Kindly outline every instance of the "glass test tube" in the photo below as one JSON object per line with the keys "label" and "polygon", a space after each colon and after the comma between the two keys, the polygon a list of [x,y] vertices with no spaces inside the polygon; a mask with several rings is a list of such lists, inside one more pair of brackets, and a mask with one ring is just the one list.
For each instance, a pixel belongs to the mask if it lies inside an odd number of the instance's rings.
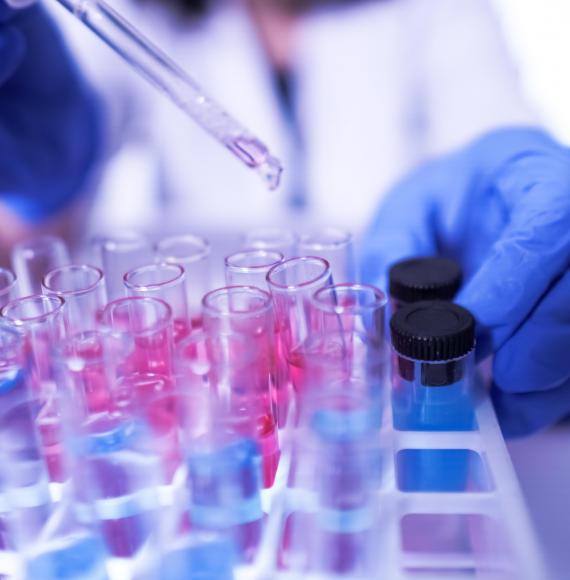
{"label": "glass test tube", "polygon": [[152,545],[158,532],[159,510],[159,486],[163,484],[161,461],[144,413],[134,407],[93,412],[86,408],[82,397],[76,398],[72,391],[68,396],[66,421],[67,429],[66,443],[70,454],[74,497],[78,512],[85,521],[92,521],[98,524],[109,553],[116,558],[130,559],[136,557],[145,546]]}
{"label": "glass test tube", "polygon": [[211,248],[209,242],[205,239],[196,235],[186,234],[162,238],[156,245],[156,251],[160,260],[170,264],[179,264],[185,269],[185,281],[188,309],[193,328],[201,327],[202,299],[205,294],[212,289],[211,284],[210,262]]}
{"label": "glass test tube", "polygon": [[314,334],[314,328],[317,323],[314,309],[312,305],[312,297],[315,292],[331,284],[330,268],[328,262],[322,258],[312,257],[302,257],[289,259],[271,269],[267,277],[273,300],[275,317],[278,325],[282,348],[288,362],[293,384],[297,392],[306,384],[307,364],[307,349],[310,345],[311,338]]}
{"label": "glass test tube", "polygon": [[169,305],[172,311],[174,330],[174,341],[177,342],[187,336],[190,330],[190,321],[188,313],[185,280],[185,272],[183,267],[177,264],[158,263],[142,266],[126,273],[124,277],[124,283],[129,296],[151,297],[161,299]]}
{"label": "glass test tube", "polygon": [[12,300],[16,298],[17,290],[17,280],[15,275],[9,270],[0,267],[0,308]]}
{"label": "glass test tube", "polygon": [[124,233],[120,235],[96,238],[93,243],[100,256],[100,260],[105,277],[108,299],[113,300],[126,296],[123,280],[125,274],[129,271],[152,261],[153,251],[151,243],[146,237],[136,233]]}
{"label": "glass test tube", "polygon": [[262,227],[251,230],[244,235],[243,242],[244,249],[255,249],[275,251],[281,252],[286,259],[299,255],[297,254],[298,237],[294,232],[286,228],[272,227]]}
{"label": "glass test tube", "polygon": [[127,297],[109,303],[105,308],[102,315],[102,326],[112,335],[118,337],[123,336],[125,341],[132,340],[132,350],[120,358],[116,367],[117,381],[113,389],[116,404],[127,407],[140,405],[153,396],[172,387],[173,362],[174,352],[172,313],[170,306],[163,301],[155,298],[139,297]]}
{"label": "glass test tube", "polygon": [[254,427],[263,457],[264,484],[269,488],[273,483],[280,455],[273,394],[275,373],[274,330],[271,297],[267,292],[251,286],[234,286],[212,291],[204,297],[204,328],[208,338],[207,344],[211,363],[211,377],[212,385],[222,406],[230,415],[247,419]]}
{"label": "glass test tube", "polygon": [[307,358],[311,375],[308,380],[319,390],[336,381],[348,381],[352,379],[360,379],[367,387],[370,396],[377,400],[385,394],[389,378],[388,374],[387,353],[384,336],[385,313],[387,302],[386,296],[378,289],[370,285],[358,284],[339,284],[317,290],[313,297],[312,303],[316,311],[317,321],[314,334],[310,342],[310,354]]}
{"label": "glass test tube", "polygon": [[373,559],[377,549],[376,527],[378,476],[381,462],[379,428],[366,396],[358,392],[330,391],[315,398],[313,410],[300,425],[297,437],[303,441],[297,448],[297,467],[294,487],[304,489],[311,501],[312,510],[293,512],[290,524],[292,535],[284,559],[289,568],[296,572],[307,572],[364,578],[373,577],[378,569],[378,562]]}
{"label": "glass test tube", "polygon": [[51,271],[44,278],[42,285],[44,294],[58,296],[65,300],[66,305],[65,314],[68,332],[73,333],[97,329],[99,317],[106,302],[106,296],[103,272],[96,267],[84,265],[68,265]]}
{"label": "glass test tube", "polygon": [[330,264],[332,279],[335,284],[342,283],[352,283],[357,281],[356,276],[353,237],[350,233],[341,229],[331,227],[327,227],[308,234],[302,235],[299,241],[299,254],[306,256],[318,256],[327,260]]}
{"label": "glass test tube", "polygon": [[61,239],[54,236],[44,235],[16,244],[12,251],[12,265],[18,280],[19,293],[22,297],[42,293],[42,280],[47,273],[54,269],[70,263],[70,258],[66,245]]}
{"label": "glass test tube", "polygon": [[225,556],[232,561],[252,562],[261,540],[264,519],[261,502],[261,490],[262,482],[260,452],[256,437],[247,418],[225,413],[223,409],[215,412],[212,432],[207,436],[194,441],[190,448],[188,459],[190,498],[190,518],[192,529],[199,532],[217,532],[223,534],[231,543],[234,553],[225,548]]}
{"label": "glass test tube", "polygon": [[22,549],[34,542],[52,511],[51,498],[49,492],[47,471],[40,442],[37,434],[35,421],[41,408],[41,403],[35,400],[30,388],[30,363],[24,335],[16,330],[0,325],[0,459],[2,467],[0,485],[5,511],[0,518],[3,530],[3,548]]}
{"label": "glass test tube", "polygon": [[42,441],[50,475],[53,481],[62,482],[65,478],[65,471],[61,437],[61,419],[59,405],[56,396],[56,372],[53,355],[55,347],[63,340],[66,334],[64,315],[64,300],[57,296],[34,295],[12,301],[2,308],[0,315],[10,326],[21,329],[25,336],[31,359],[31,383],[35,396],[43,402],[40,412],[37,417],[38,427]]}
{"label": "glass test tube", "polygon": [[[284,258],[283,254],[277,250],[253,249],[235,253],[225,258],[225,272],[226,282],[229,286],[236,285],[251,285],[269,291],[269,286],[267,280],[267,274],[273,267],[283,262]],[[290,400],[289,390],[290,386],[290,381],[287,362],[282,347],[277,322],[275,328],[275,339],[276,373],[274,394],[279,427],[285,425],[287,419]]]}

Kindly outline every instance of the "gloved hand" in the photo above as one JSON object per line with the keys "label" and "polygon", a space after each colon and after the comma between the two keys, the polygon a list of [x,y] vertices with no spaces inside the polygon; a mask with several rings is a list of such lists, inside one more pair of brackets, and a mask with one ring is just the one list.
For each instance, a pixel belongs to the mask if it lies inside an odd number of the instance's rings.
{"label": "gloved hand", "polygon": [[58,31],[41,7],[37,5],[21,11],[12,11],[0,0],[0,201],[6,203],[27,221],[39,221],[57,212],[68,204],[80,191],[96,155],[99,144],[99,107],[95,96],[85,83],[70,56]]}
{"label": "gloved hand", "polygon": [[489,134],[457,153],[428,164],[395,187],[377,215],[365,239],[362,268],[365,281],[382,285],[384,273],[393,262],[414,255],[444,255],[455,259],[464,266],[467,282],[456,300],[474,313],[482,331],[478,349],[479,358],[494,352],[494,383],[492,394],[503,430],[507,436],[525,434],[555,422],[570,412],[570,151],[556,143],[541,131],[530,129],[503,129]]}

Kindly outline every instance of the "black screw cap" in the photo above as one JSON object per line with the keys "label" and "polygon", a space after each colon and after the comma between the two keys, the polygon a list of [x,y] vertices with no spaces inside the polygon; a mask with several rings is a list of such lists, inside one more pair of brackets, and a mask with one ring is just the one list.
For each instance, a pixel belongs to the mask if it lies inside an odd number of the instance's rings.
{"label": "black screw cap", "polygon": [[475,320],[472,314],[466,309],[453,303],[440,301],[426,301],[402,306],[393,316],[390,323],[392,342],[394,349],[401,355],[408,358],[421,361],[446,361],[459,358],[469,353],[475,347]]}
{"label": "black screw cap", "polygon": [[461,286],[463,278],[463,274],[459,265],[451,259],[437,257],[418,257],[398,262],[391,267],[389,273],[389,286],[390,296],[394,299],[406,303],[412,303],[427,300],[452,300]]}

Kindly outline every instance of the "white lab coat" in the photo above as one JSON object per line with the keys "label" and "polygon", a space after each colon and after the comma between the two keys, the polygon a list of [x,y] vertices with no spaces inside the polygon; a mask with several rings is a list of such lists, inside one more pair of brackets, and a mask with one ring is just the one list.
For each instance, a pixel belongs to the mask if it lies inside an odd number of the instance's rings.
{"label": "white lab coat", "polygon": [[[532,123],[533,117],[522,97],[513,64],[510,59],[497,20],[487,0],[371,0],[317,11],[304,17],[297,41],[294,71],[294,100],[301,127],[302,145],[297,140],[280,106],[272,75],[246,11],[236,0],[222,0],[207,18],[193,25],[159,7],[116,4],[144,31],[186,69],[231,112],[270,146],[287,168],[282,189],[269,193],[257,176],[243,166],[160,95],[140,81],[110,51],[67,15],[60,15],[76,51],[96,85],[106,97],[113,137],[108,144],[113,150],[118,143],[131,146],[114,166],[113,179],[104,180],[93,214],[97,228],[126,224],[188,230],[233,232],[257,225],[293,222],[298,227],[319,223],[342,225],[358,233],[366,226],[387,188],[425,159],[448,152],[497,125]],[[304,190],[308,204],[301,218],[289,208],[293,188]]]}

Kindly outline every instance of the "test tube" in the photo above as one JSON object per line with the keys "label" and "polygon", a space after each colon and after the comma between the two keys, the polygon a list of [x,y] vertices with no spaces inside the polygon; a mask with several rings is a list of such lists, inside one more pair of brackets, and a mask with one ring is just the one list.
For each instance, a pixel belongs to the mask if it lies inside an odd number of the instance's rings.
{"label": "test tube", "polygon": [[438,431],[467,431],[475,428],[472,375],[475,343],[475,321],[470,312],[457,305],[441,301],[425,301],[401,307],[392,318],[390,323],[393,347],[397,363],[393,367],[393,386],[392,399],[394,426],[400,430]]}
{"label": "test tube", "polygon": [[185,281],[188,309],[193,328],[201,327],[201,318],[202,298],[211,288],[210,258],[211,254],[211,248],[209,242],[200,236],[186,234],[166,237],[159,240],[156,246],[156,251],[160,260],[167,263],[181,265],[185,271]]}
{"label": "test tube", "polygon": [[272,227],[262,227],[251,230],[244,235],[243,242],[244,249],[257,249],[281,252],[286,259],[291,258],[298,255],[297,251],[298,237],[294,232],[286,228]]}
{"label": "test tube", "polygon": [[[225,258],[225,270],[226,282],[229,286],[234,285],[250,285],[269,291],[269,286],[267,280],[267,274],[275,266],[283,262],[284,258],[283,254],[277,250],[253,249],[235,253]],[[275,388],[274,392],[278,423],[280,427],[286,424],[290,401],[290,381],[287,362],[282,348],[277,321],[275,321],[275,341],[276,369]]]}
{"label": "test tube", "polygon": [[42,280],[47,273],[59,267],[70,263],[70,258],[66,245],[61,239],[54,236],[45,235],[21,242],[16,244],[12,251],[12,265],[18,281],[19,293],[22,297],[42,293]]}
{"label": "test tube", "polygon": [[106,301],[105,285],[103,271],[87,264],[64,266],[51,271],[44,278],[42,285],[44,294],[58,296],[66,301],[65,315],[69,333],[82,332],[95,329]]}
{"label": "test tube", "polygon": [[[261,489],[262,483],[260,453],[256,437],[251,431],[251,424],[247,418],[225,414],[222,409],[215,414],[213,429],[208,436],[195,441],[190,448],[188,459],[190,498],[190,518],[192,529],[199,532],[217,532],[223,534],[233,545],[237,562],[251,562],[254,558],[260,543],[263,530],[264,518],[261,502]],[[231,555],[226,548],[226,557]]]}
{"label": "test tube", "polygon": [[52,504],[49,492],[47,471],[40,442],[37,435],[35,422],[41,409],[41,402],[35,400],[30,387],[30,366],[25,337],[20,331],[0,325],[0,460],[2,467],[0,482],[0,489],[5,507],[5,511],[0,519],[6,534],[6,541],[11,549],[22,549],[35,541],[52,510]]}
{"label": "test tube", "polygon": [[307,364],[307,355],[310,350],[311,342],[317,322],[315,310],[312,304],[312,297],[315,292],[331,284],[330,266],[326,260],[318,257],[301,257],[287,260],[277,265],[270,270],[267,277],[273,300],[275,317],[277,321],[283,352],[288,362],[293,385],[297,391],[306,384]]}
{"label": "test tube", "polygon": [[269,488],[273,483],[279,460],[280,454],[273,396],[275,370],[274,337],[274,323],[271,298],[267,292],[251,286],[233,286],[212,291],[204,297],[204,329],[208,338],[207,343],[211,364],[211,380],[217,396],[223,407],[229,414],[245,418],[253,425],[263,458],[264,485]]}
{"label": "test tube", "polygon": [[157,453],[146,417],[135,409],[115,409],[91,413],[71,392],[68,396],[67,429],[67,447],[70,452],[74,494],[78,512],[82,514],[84,519],[97,522],[109,553],[114,557],[133,561],[145,546],[149,548],[157,539],[159,515],[159,486],[163,484],[161,460]]}
{"label": "test tube", "polygon": [[[115,387],[118,396],[125,397],[125,404],[128,404],[132,397],[138,398],[146,393],[153,392],[168,384],[173,371],[173,356],[174,352],[172,314],[170,306],[162,300],[148,297],[127,297],[109,303],[105,308],[102,315],[102,327],[116,336],[124,335],[126,339],[131,338],[133,342],[132,352],[122,358],[117,366],[117,376],[120,380]],[[134,385],[139,385],[141,393],[134,392]]]}
{"label": "test tube", "polygon": [[346,283],[323,288],[314,294],[312,303],[317,313],[317,325],[311,345],[310,355],[307,359],[314,373],[310,379],[315,387],[322,388],[336,381],[347,381],[351,379],[359,379],[366,384],[370,394],[375,400],[387,391],[388,377],[387,351],[384,338],[385,313],[387,301],[386,296],[378,289],[371,285]]}
{"label": "test tube", "polygon": [[357,281],[356,276],[354,250],[353,238],[352,234],[342,229],[331,227],[325,227],[314,232],[302,235],[299,241],[299,254],[306,256],[318,256],[326,259],[329,263],[331,270],[332,279],[335,284],[342,283],[352,283]]}
{"label": "test tube", "polygon": [[178,342],[188,335],[190,328],[190,321],[188,313],[185,280],[185,272],[183,267],[177,264],[158,263],[142,266],[126,273],[124,277],[124,283],[129,296],[151,297],[161,299],[169,305],[172,311],[174,331],[174,341]]}
{"label": "test tube", "polygon": [[55,346],[63,340],[66,334],[64,315],[64,300],[57,296],[33,295],[10,302],[0,310],[0,316],[9,325],[21,330],[25,335],[31,359],[31,383],[34,394],[43,403],[37,418],[37,422],[51,479],[61,483],[66,478],[61,436],[61,418],[56,393],[56,370],[53,357]]}
{"label": "test tube", "polygon": [[0,308],[12,300],[16,298],[17,290],[17,281],[15,275],[9,270],[0,267]]}
{"label": "test tube", "polygon": [[308,422],[302,424],[298,435],[304,441],[298,460],[302,464],[295,486],[303,488],[311,495],[313,508],[310,513],[294,513],[292,549],[288,557],[292,570],[321,574],[367,578],[374,577],[378,569],[376,526],[378,511],[377,499],[378,471],[380,458],[378,425],[365,396],[352,392],[329,392],[316,400]]}
{"label": "test tube", "polygon": [[145,237],[136,233],[127,232],[120,235],[98,237],[92,242],[100,255],[101,266],[104,272],[108,299],[113,300],[126,296],[123,279],[126,272],[149,263],[152,259],[153,253],[151,242]]}
{"label": "test tube", "polygon": [[40,578],[44,580],[80,579],[91,580],[108,580],[109,576],[106,569],[106,563],[108,554],[103,541],[96,527],[90,522],[82,522],[77,516],[77,507],[71,497],[66,497],[52,516],[35,543],[24,554],[24,573],[26,578]]}

